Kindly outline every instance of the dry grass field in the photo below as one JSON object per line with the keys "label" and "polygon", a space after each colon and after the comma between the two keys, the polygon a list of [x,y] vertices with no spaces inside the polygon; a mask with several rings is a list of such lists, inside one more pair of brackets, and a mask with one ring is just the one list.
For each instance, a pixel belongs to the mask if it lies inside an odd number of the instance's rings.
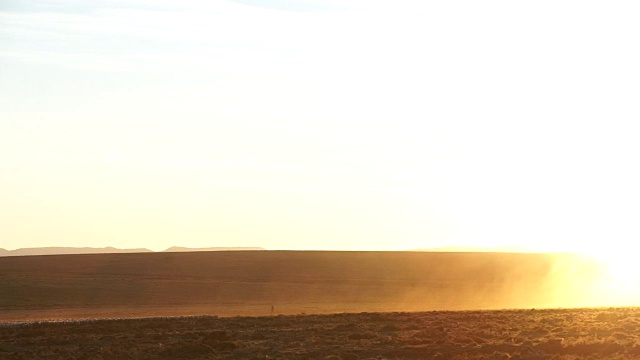
{"label": "dry grass field", "polygon": [[0,325],[0,358],[5,359],[346,359],[522,359],[567,359],[640,359],[640,309],[635,308],[477,311],[394,313],[350,313],[327,315],[304,315],[220,318],[212,316],[161,318],[18,323]]}
{"label": "dry grass field", "polygon": [[[240,251],[230,252],[103,254],[10,257],[0,258],[0,321],[78,318],[197,315],[206,314],[221,316],[254,315],[269,315],[273,304],[276,314],[324,313],[376,311],[412,311],[593,306],[585,302],[588,280],[594,276],[596,270],[587,262],[566,254],[445,253],[410,252],[391,252]],[[571,274],[570,280],[566,279],[567,268]]]}
{"label": "dry grass field", "polygon": [[203,359],[413,359],[640,359],[640,311],[636,308],[557,309],[588,305],[594,294],[590,286],[600,273],[595,262],[569,254],[520,254],[486,253],[234,251],[228,252],[109,254],[10,257],[0,258],[0,359],[138,359],[142,358]]}

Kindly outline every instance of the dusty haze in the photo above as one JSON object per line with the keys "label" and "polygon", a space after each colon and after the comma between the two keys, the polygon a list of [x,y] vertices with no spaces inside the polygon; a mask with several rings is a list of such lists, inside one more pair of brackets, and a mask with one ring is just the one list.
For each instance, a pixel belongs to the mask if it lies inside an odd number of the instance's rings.
{"label": "dusty haze", "polygon": [[0,258],[0,316],[5,319],[16,319],[206,314],[227,315],[268,315],[273,304],[276,313],[286,314],[373,311],[395,311],[567,307],[600,305],[590,285],[598,275],[597,265],[583,258],[568,254],[452,253],[403,252],[229,251],[215,252],[104,254],[9,257]]}

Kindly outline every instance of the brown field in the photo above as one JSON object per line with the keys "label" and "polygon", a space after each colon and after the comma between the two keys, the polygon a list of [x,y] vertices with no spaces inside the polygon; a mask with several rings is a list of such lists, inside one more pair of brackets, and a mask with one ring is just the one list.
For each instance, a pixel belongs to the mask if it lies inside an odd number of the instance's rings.
{"label": "brown field", "polygon": [[0,321],[75,318],[167,316],[209,314],[218,316],[269,315],[273,304],[276,314],[323,313],[377,311],[413,311],[594,306],[588,302],[589,280],[597,274],[593,265],[572,255],[554,254],[454,253],[398,252],[237,251],[227,252],[101,254],[13,257],[0,258]]}
{"label": "brown field", "polygon": [[0,258],[0,359],[65,358],[219,358],[238,359],[299,358],[385,359],[424,358],[461,359],[625,359],[640,358],[640,311],[636,308],[588,309],[561,310],[557,307],[593,306],[593,280],[598,278],[599,268],[590,260],[569,254],[521,254],[485,253],[232,251],[224,252],[66,255]]}
{"label": "brown field", "polygon": [[0,325],[0,358],[5,359],[310,359],[560,359],[640,359],[640,308],[617,308],[612,309],[519,310],[394,313],[360,313],[324,315],[304,315],[219,318],[212,316],[107,320],[92,320],[65,322],[38,322]]}

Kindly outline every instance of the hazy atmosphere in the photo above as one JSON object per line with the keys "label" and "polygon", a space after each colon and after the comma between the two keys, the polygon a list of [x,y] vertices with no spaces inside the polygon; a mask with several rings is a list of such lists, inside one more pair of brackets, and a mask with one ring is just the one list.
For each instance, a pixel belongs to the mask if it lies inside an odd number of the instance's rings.
{"label": "hazy atmosphere", "polygon": [[519,246],[539,250],[620,251],[637,242],[640,193],[638,186],[640,67],[638,4],[630,1],[480,1],[183,1],[103,0],[87,2],[3,0],[0,9],[0,247],[81,246],[163,249],[173,246],[256,246],[272,249],[396,250],[448,246]]}
{"label": "hazy atmosphere", "polygon": [[637,245],[640,238],[640,66],[640,6],[636,1],[300,0],[0,0],[0,359],[363,359],[537,360],[640,359],[640,265]]}

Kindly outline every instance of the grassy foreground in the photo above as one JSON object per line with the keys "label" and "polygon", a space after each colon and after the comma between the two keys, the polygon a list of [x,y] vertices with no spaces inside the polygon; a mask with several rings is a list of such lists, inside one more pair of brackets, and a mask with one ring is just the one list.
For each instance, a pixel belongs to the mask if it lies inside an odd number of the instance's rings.
{"label": "grassy foreground", "polygon": [[0,323],[0,359],[280,359],[553,359],[640,359],[640,308],[612,308],[607,309],[575,309],[484,311],[442,311],[407,313],[366,313],[219,318],[214,316],[96,320],[58,322]]}

